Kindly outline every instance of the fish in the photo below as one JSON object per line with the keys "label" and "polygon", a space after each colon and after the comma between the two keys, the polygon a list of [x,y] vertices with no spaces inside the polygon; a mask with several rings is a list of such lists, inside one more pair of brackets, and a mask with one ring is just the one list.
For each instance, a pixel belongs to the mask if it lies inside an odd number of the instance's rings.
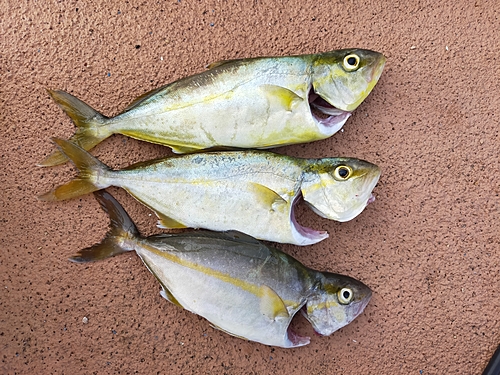
{"label": "fish", "polygon": [[208,320],[213,327],[233,336],[267,345],[288,348],[300,347],[310,343],[310,338],[301,336],[289,327],[294,316],[299,310],[319,335],[328,336],[351,322],[362,313],[370,300],[372,293],[370,288],[354,278],[328,272],[321,272],[308,268],[294,258],[249,236],[235,231],[221,233],[205,231],[193,231],[176,234],[162,234],[145,237],[141,236],[134,223],[122,206],[107,191],[94,192],[97,200],[110,219],[110,229],[104,239],[98,244],[81,250],[69,259],[75,263],[85,263],[104,259],[126,252],[135,251],[149,271],[154,275],[161,285],[161,296],[176,305]]}
{"label": "fish", "polygon": [[[191,153],[206,149],[268,148],[325,139],[340,130],[351,114],[371,92],[381,76],[385,63],[385,58],[381,53],[360,49],[346,49],[317,54],[276,57],[264,57],[229,60],[210,64],[208,70],[176,81],[151,91],[137,98],[122,113],[110,118],[105,116],[69,93],[59,90],[48,90],[49,94],[73,121],[78,128],[70,140],[86,150],[90,149],[113,134],[121,134],[144,141],[168,146],[176,153]],[[53,166],[68,161],[57,149],[38,164],[42,166]]]}
{"label": "fish", "polygon": [[323,217],[341,222],[353,219],[374,199],[372,192],[380,176],[380,169],[372,163],[352,158],[302,159],[258,150],[196,153],[137,163],[121,170],[113,170],[86,151],[69,141],[55,138],[56,146],[76,165],[80,175],[67,183],[39,196],[40,200],[49,201],[65,200],[112,186],[121,187],[139,201],[154,211],[159,219],[159,228],[200,228],[218,231],[236,230],[259,239],[304,246],[316,243],[328,237],[328,233],[304,227],[296,222],[293,206],[302,198],[315,212]]}

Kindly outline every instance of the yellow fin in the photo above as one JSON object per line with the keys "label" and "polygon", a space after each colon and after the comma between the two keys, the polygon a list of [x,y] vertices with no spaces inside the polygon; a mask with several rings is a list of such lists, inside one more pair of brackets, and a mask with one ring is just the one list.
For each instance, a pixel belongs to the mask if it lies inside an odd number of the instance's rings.
{"label": "yellow fin", "polygon": [[249,182],[251,189],[260,199],[267,207],[268,205],[273,212],[277,207],[277,205],[288,204],[286,200],[273,190],[263,185],[257,183]]}
{"label": "yellow fin", "polygon": [[264,84],[259,87],[267,96],[270,101],[276,103],[280,106],[285,108],[287,111],[291,111],[297,105],[301,103],[304,99],[302,98],[294,92],[286,88],[280,86]]}
{"label": "yellow fin", "polygon": [[[72,120],[77,127],[75,134],[69,140],[78,145],[85,150],[89,150],[112,134],[106,128],[107,118],[79,99],[63,91],[57,90],[47,90],[50,95],[54,100],[65,112]],[[61,150],[56,150],[49,155],[37,165],[44,167],[57,165],[66,162],[68,159]]]}
{"label": "yellow fin", "polygon": [[187,226],[165,215],[155,211],[156,214],[159,219],[157,227],[164,229],[180,229],[187,228]]}
{"label": "yellow fin", "polygon": [[121,113],[127,112],[128,111],[137,106],[144,101],[155,95],[161,91],[165,88],[165,86],[161,86],[163,87],[156,88],[145,93],[139,96],[132,101]]}
{"label": "yellow fin", "polygon": [[230,59],[228,60],[222,60],[214,62],[210,64],[206,65],[206,69],[212,69],[225,64],[232,62],[238,61],[240,59]]}
{"label": "yellow fin", "polygon": [[184,308],[171,293],[168,289],[163,286],[163,283],[162,286],[162,290],[160,291],[160,295],[167,300],[172,303],[178,306],[179,307]]}
{"label": "yellow fin", "polygon": [[166,146],[170,147],[175,154],[183,154],[199,152],[202,149],[198,148],[186,146],[172,145],[168,145]]}
{"label": "yellow fin", "polygon": [[249,341],[248,340],[248,339],[242,336],[239,336],[224,329],[212,323],[210,323],[210,326],[215,329],[223,332],[230,335],[241,339]]}
{"label": "yellow fin", "polygon": [[260,310],[262,314],[273,320],[278,317],[286,318],[290,317],[288,311],[283,301],[272,289],[265,285],[260,286]]}
{"label": "yellow fin", "polygon": [[111,171],[111,169],[80,147],[69,141],[56,138],[53,138],[60,152],[70,159],[79,171],[79,176],[65,184],[61,185],[50,191],[38,197],[41,201],[52,201],[63,200],[73,198],[108,187],[109,185],[97,184],[97,177]]}

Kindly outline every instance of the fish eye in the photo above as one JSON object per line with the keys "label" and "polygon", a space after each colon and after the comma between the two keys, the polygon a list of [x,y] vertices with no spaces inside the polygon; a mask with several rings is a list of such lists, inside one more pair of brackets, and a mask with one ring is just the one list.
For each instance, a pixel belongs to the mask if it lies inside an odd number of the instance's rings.
{"label": "fish eye", "polygon": [[351,168],[347,166],[342,165],[337,167],[336,167],[334,171],[334,178],[339,181],[344,181],[348,179],[349,179],[352,174],[352,170]]}
{"label": "fish eye", "polygon": [[345,55],[343,62],[343,66],[346,71],[354,71],[358,69],[359,67],[360,59],[358,55],[354,54],[350,54],[346,56]]}
{"label": "fish eye", "polygon": [[348,304],[352,301],[353,297],[353,291],[349,288],[342,288],[338,293],[338,299],[340,303],[345,305]]}

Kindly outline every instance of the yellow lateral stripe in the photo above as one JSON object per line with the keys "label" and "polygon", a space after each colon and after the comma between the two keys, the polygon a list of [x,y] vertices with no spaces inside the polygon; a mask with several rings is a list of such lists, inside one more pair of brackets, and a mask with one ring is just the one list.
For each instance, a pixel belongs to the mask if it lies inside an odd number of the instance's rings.
{"label": "yellow lateral stripe", "polygon": [[[146,244],[140,244],[143,248],[172,262],[179,264],[183,266],[197,271],[209,276],[214,277],[220,280],[231,284],[248,292],[253,294],[261,299],[266,289],[251,283],[238,279],[232,277],[228,274],[205,267],[195,263],[180,259],[180,258],[168,252],[164,252]],[[282,301],[287,306],[297,307],[297,303],[293,301]]]}
{"label": "yellow lateral stripe", "polygon": [[211,269],[189,261],[180,259],[180,258],[170,253],[161,251],[151,246],[141,244],[145,249],[170,261],[179,264],[183,266],[197,271],[209,276],[214,277],[222,281],[229,283],[238,287],[255,295],[260,297],[260,287],[242,280],[236,279],[225,273]]}

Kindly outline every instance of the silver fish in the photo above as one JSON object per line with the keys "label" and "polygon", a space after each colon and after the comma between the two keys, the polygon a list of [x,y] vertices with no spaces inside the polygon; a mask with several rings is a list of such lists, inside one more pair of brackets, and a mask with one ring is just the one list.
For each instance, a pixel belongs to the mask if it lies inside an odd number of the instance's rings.
{"label": "silver fish", "polygon": [[[351,114],[368,95],[376,84],[384,68],[385,57],[377,52],[359,49],[346,49],[317,54],[282,57],[264,57],[225,61],[212,64],[209,70],[177,81],[138,97],[123,113],[111,118],[106,117],[75,97],[63,91],[49,91],[50,95],[71,118],[78,128],[71,140],[87,151],[112,134],[119,133],[138,139],[168,146],[176,153],[187,153],[215,147],[232,148],[267,148],[324,139],[339,131]],[[57,165],[66,161],[63,155],[57,151],[41,162],[41,166]]]}
{"label": "silver fish", "polygon": [[149,270],[158,280],[162,287],[161,295],[171,302],[208,320],[213,326],[231,335],[268,345],[290,348],[306,345],[310,342],[309,337],[303,337],[293,332],[289,327],[293,317],[300,310],[317,333],[326,336],[348,324],[363,312],[371,297],[371,290],[364,284],[350,277],[326,272],[319,272],[306,267],[289,255],[238,232],[219,233],[200,231],[178,234],[163,234],[145,238],[141,237],[134,223],[116,200],[107,192],[96,192],[95,196],[112,221],[110,231],[101,243],[82,250],[69,260],[80,263],[103,259],[128,251],[135,251]]}
{"label": "silver fish", "polygon": [[138,200],[155,211],[160,220],[160,228],[203,228],[217,231],[236,230],[260,239],[278,242],[305,245],[316,243],[328,237],[328,233],[303,227],[295,221],[293,207],[300,197],[320,215],[333,220],[346,221],[356,217],[373,199],[372,191],[380,177],[380,170],[376,165],[353,158],[302,159],[261,151],[219,152],[193,154],[140,163],[118,171],[112,170],[84,150],[68,141],[54,139],[62,152],[70,158],[80,171],[80,175],[75,179],[39,197],[43,200],[64,200],[111,186],[122,187]]}

